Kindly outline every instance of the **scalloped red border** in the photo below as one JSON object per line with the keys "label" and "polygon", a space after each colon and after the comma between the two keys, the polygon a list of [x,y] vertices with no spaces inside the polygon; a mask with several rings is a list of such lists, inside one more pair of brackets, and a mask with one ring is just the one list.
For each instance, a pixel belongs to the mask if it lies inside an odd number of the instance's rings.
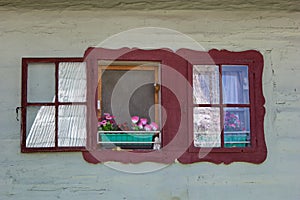
{"label": "scalloped red border", "polygon": [[[134,48],[109,49],[101,48],[88,48],[85,53],[84,59],[87,63],[89,80],[88,81],[88,102],[90,102],[88,108],[89,124],[90,130],[88,130],[88,141],[89,151],[82,151],[83,158],[88,162],[94,164],[107,161],[116,161],[126,163],[136,163],[148,161],[164,163],[173,163],[176,159],[180,162],[185,164],[197,162],[210,162],[218,164],[222,163],[227,164],[234,162],[246,162],[258,164],[263,162],[267,156],[267,149],[264,134],[264,122],[265,110],[264,105],[265,101],[262,88],[263,57],[258,51],[252,50],[240,52],[233,52],[225,50],[219,50],[213,49],[207,52],[187,49],[180,49],[175,52],[169,49],[164,49],[146,50]],[[255,120],[253,124],[252,130],[255,130],[254,134],[255,146],[248,148],[235,150],[231,149],[214,150],[210,152],[203,158],[199,158],[199,151],[191,151],[192,145],[190,138],[192,138],[192,132],[189,128],[188,122],[185,126],[187,130],[180,130],[176,137],[178,140],[174,142],[172,140],[175,134],[172,135],[175,125],[175,120],[169,122],[169,125],[162,130],[164,135],[163,146],[169,146],[159,151],[133,151],[129,152],[125,151],[101,150],[97,150],[95,141],[96,126],[92,126],[96,123],[96,118],[92,117],[96,112],[94,104],[95,98],[95,92],[97,84],[97,67],[98,60],[115,60],[138,61],[155,61],[172,67],[188,79],[188,71],[193,64],[223,64],[248,65],[249,69],[253,76],[252,84],[250,84],[250,91],[252,91],[251,108],[256,115],[250,119]],[[191,114],[189,106],[186,104],[188,113],[178,113],[179,111],[170,107],[170,112],[179,114],[189,118]],[[167,90],[164,90],[162,96],[173,99]],[[162,101],[163,105],[168,107],[168,101]],[[192,92],[187,90],[187,96]],[[178,152],[184,152],[179,155]],[[173,83],[176,84],[176,79]]]}

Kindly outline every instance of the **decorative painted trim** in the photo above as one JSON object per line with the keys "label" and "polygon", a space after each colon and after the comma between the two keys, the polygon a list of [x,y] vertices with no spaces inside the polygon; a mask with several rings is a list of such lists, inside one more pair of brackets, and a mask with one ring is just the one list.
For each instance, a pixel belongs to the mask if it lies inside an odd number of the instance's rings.
{"label": "decorative painted trim", "polygon": [[[172,83],[175,88],[179,88],[179,95],[175,96],[165,86],[162,91],[162,103],[169,113],[171,113],[172,119],[168,121],[162,131],[163,137],[163,148],[159,151],[152,151],[134,150],[130,151],[100,150],[95,149],[94,138],[93,136],[96,131],[96,126],[91,126],[88,138],[91,139],[89,148],[93,150],[89,152],[83,152],[84,159],[92,163],[111,161],[115,161],[127,163],[137,163],[147,161],[166,163],[171,163],[178,159],[178,161],[185,164],[197,162],[210,162],[218,164],[223,163],[228,164],[234,162],[248,162],[257,164],[263,162],[266,158],[267,154],[267,150],[265,142],[263,126],[265,111],[264,105],[265,101],[262,91],[262,81],[263,59],[262,55],[258,52],[253,50],[241,52],[232,52],[225,50],[218,50],[214,49],[207,52],[197,51],[186,49],[180,49],[174,52],[169,49],[143,50],[135,48],[131,49],[127,48],[117,49],[90,48],[86,51],[84,59],[87,60],[88,66],[93,69],[88,71],[95,72],[98,60],[138,61],[154,61],[159,62],[164,66],[169,66],[183,76],[187,81],[183,84],[178,83],[176,77],[168,76],[164,76],[164,67],[162,67],[162,81]],[[190,70],[193,64],[223,64],[248,65],[253,78],[250,88],[252,92],[250,95],[254,106],[251,102],[252,115],[256,115],[250,119],[256,119],[251,130],[256,130],[251,139],[256,143],[250,148],[216,148],[206,153],[206,149],[193,147],[193,133],[192,129],[193,125],[189,123],[192,116],[192,107],[189,106],[190,100],[188,97],[192,95],[191,82],[188,76]],[[91,104],[88,117],[94,116],[95,108],[93,104],[94,94],[90,94]],[[180,118],[186,120],[181,128],[175,126]],[[94,91],[97,84],[94,82],[90,84],[90,91]],[[89,121],[96,125],[96,119],[91,118]],[[98,80],[95,76],[90,80]],[[201,157],[204,152],[205,156]]]}

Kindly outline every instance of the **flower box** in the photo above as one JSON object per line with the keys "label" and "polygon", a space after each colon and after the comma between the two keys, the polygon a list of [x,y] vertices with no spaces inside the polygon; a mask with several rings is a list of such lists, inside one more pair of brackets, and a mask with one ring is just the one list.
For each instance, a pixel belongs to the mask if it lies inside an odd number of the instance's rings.
{"label": "flower box", "polygon": [[246,134],[240,134],[232,133],[226,134],[225,132],[224,139],[224,147],[228,148],[235,147],[245,147],[250,143],[248,139],[248,135]]}
{"label": "flower box", "polygon": [[98,119],[98,136],[97,140],[101,148],[113,148],[117,146],[122,148],[133,149],[148,149],[152,148],[156,149],[159,148],[160,142],[160,133],[158,125],[154,122],[148,123],[147,118],[141,118],[137,116],[131,117],[131,126],[126,121],[122,124],[117,124],[115,120],[115,116],[114,116],[109,113],[104,113],[102,117]]}
{"label": "flower box", "polygon": [[102,147],[108,148],[112,148],[116,146],[123,148],[135,149],[139,148],[144,149],[148,149],[152,148],[154,139],[155,136],[158,135],[159,131],[148,131],[150,132],[144,131],[99,131],[98,134],[99,134],[99,138],[98,143],[99,143],[103,146]]}

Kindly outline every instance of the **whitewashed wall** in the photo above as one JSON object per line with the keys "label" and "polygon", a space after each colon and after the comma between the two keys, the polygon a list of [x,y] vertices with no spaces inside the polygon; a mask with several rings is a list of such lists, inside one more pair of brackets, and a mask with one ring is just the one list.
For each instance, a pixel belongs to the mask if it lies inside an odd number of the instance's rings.
{"label": "whitewashed wall", "polygon": [[[64,10],[54,11],[11,8],[7,9],[1,8],[0,13],[0,154],[0,199],[107,199],[222,199],[300,199],[299,167],[300,163],[300,100],[300,13],[289,13],[282,11],[161,11],[125,11],[101,10],[79,11]],[[204,163],[185,165],[176,163],[155,172],[136,175],[114,170],[102,164],[94,165],[86,163],[82,158],[81,153],[54,153],[20,154],[20,124],[16,119],[15,108],[20,105],[21,69],[21,58],[25,56],[82,56],[87,47],[96,45],[111,35],[130,29],[145,26],[155,26],[177,30],[195,39],[206,49],[216,48],[237,51],[252,49],[258,50],[264,55],[265,63],[263,86],[267,111],[265,123],[265,132],[268,150],[267,160],[259,165],[243,163],[234,163],[229,165]],[[138,164],[130,167],[139,167]]]}

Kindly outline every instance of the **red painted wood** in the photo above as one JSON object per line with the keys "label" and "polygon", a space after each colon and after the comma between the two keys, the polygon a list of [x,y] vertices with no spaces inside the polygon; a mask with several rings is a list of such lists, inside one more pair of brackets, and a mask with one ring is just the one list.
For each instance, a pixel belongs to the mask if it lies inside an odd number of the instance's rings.
{"label": "red painted wood", "polygon": [[34,148],[30,148],[26,147],[28,148],[21,148],[21,152],[24,153],[30,153],[47,152],[77,152],[86,151],[85,147],[42,147]]}
{"label": "red painted wood", "polygon": [[59,113],[58,109],[59,105],[58,98],[59,79],[59,62],[55,62],[55,147],[58,148],[58,111]]}
{"label": "red painted wood", "polygon": [[28,64],[26,59],[22,59],[22,82],[21,89],[22,87],[21,96],[21,112],[22,117],[21,126],[21,136],[20,140],[21,146],[21,152],[26,146],[26,124],[27,108],[26,110],[27,104],[27,88],[28,70]]}

